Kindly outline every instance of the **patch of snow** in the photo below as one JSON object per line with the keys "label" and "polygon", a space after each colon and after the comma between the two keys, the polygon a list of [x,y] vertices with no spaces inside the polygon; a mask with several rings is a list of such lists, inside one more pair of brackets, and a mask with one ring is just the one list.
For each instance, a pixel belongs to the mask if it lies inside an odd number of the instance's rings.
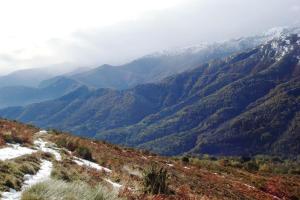
{"label": "patch of snow", "polygon": [[46,142],[43,140],[39,138],[39,139],[34,141],[34,143],[38,149],[44,152],[46,152],[50,153],[54,155],[56,160],[59,161],[63,160],[62,159],[61,155],[58,151],[53,148],[55,147],[50,148],[45,145],[53,145],[53,144]]}
{"label": "patch of snow", "polygon": [[118,190],[122,187],[124,186],[120,184],[112,181],[108,179],[103,179],[112,185],[114,189]]}
{"label": "patch of snow", "polygon": [[282,26],[284,27],[275,27],[268,30],[262,34],[264,36],[270,39],[271,40],[277,38],[279,38],[281,36],[287,31],[288,27]]}
{"label": "patch of snow", "polygon": [[37,133],[41,134],[47,134],[49,133],[45,130],[42,130]]}
{"label": "patch of snow", "polygon": [[127,172],[128,174],[140,177],[142,177],[142,173],[138,170],[133,169],[126,165],[124,165],[123,168],[123,170]]}
{"label": "patch of snow", "polygon": [[[261,44],[264,44],[275,39],[283,38],[291,34],[297,34],[300,38],[300,27],[293,27],[283,26],[281,27],[275,27],[268,30],[260,34],[253,36],[234,39],[222,41],[218,41],[213,43],[204,43],[196,45],[183,47],[177,47],[163,50],[155,52],[151,54],[144,56],[144,58],[155,58],[164,56],[168,56],[189,55],[198,54],[202,52],[211,52],[215,49],[230,49],[236,51],[244,50],[245,49],[244,45],[248,45],[246,49],[255,47]],[[287,45],[291,42],[287,40]]]}
{"label": "patch of snow", "polygon": [[196,45],[192,46],[179,47],[175,48],[162,50],[145,56],[143,57],[150,58],[154,57],[169,56],[174,56],[186,54],[189,55],[196,54],[203,50],[208,48],[208,44],[203,43],[203,44]]}
{"label": "patch of snow", "polygon": [[173,167],[175,165],[168,163],[166,164],[170,167]]}
{"label": "patch of snow", "polygon": [[279,27],[275,27],[271,28],[264,33],[264,35],[275,35],[280,36],[284,31],[287,27],[286,26],[283,26]]}
{"label": "patch of snow", "polygon": [[0,160],[6,160],[16,158],[20,156],[26,155],[27,154],[31,154],[37,151],[26,147],[21,147],[20,144],[7,144],[10,146],[0,149]]}
{"label": "patch of snow", "polygon": [[44,160],[42,160],[42,162],[40,170],[34,175],[25,175],[24,177],[25,181],[21,189],[21,191],[17,191],[12,189],[11,188],[9,192],[6,192],[2,193],[2,200],[20,200],[21,198],[22,192],[33,185],[44,181],[49,179],[50,177],[53,165],[50,161]]}
{"label": "patch of snow", "polygon": [[273,41],[271,44],[272,49],[274,49],[274,50],[278,49],[279,45],[277,41]]}
{"label": "patch of snow", "polygon": [[261,35],[269,40],[271,40],[281,38],[285,36],[286,35],[291,34],[295,34],[299,35],[300,33],[300,27],[293,27],[283,26],[281,27],[275,27],[270,29]]}
{"label": "patch of snow", "polygon": [[96,169],[97,170],[102,171],[102,170],[106,172],[110,173],[113,171],[109,169],[101,166],[98,164],[84,159],[76,157],[74,157],[73,161],[77,164],[81,166],[85,166]]}
{"label": "patch of snow", "polygon": [[253,189],[257,189],[255,187],[247,184],[243,184],[249,188]]}
{"label": "patch of snow", "polygon": [[274,195],[270,194],[270,195],[273,199],[282,200],[282,199]]}
{"label": "patch of snow", "polygon": [[69,150],[67,149],[63,149],[70,155],[74,154]]}

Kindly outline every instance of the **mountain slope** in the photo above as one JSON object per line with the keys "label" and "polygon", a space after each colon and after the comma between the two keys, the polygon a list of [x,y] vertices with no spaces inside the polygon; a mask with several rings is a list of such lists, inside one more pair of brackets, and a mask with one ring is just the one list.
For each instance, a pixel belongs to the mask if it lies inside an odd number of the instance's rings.
{"label": "mountain slope", "polygon": [[135,60],[125,65],[117,66],[104,65],[100,67],[81,73],[69,77],[91,87],[100,88],[125,89],[131,88],[139,84],[157,82],[169,76],[184,72],[184,71],[193,69],[204,63],[217,59],[223,58],[235,53],[245,51],[265,42],[286,32],[292,32],[294,29],[282,29],[275,31],[270,31],[261,35],[251,37],[247,37],[223,42],[181,48],[170,50],[166,50],[148,55]]}
{"label": "mountain slope", "polygon": [[[233,155],[267,153],[279,153],[283,150],[278,150],[277,140],[281,137],[285,138],[285,134],[289,135],[289,129],[283,128],[292,120],[291,116],[295,115],[299,108],[298,95],[286,95],[284,101],[295,102],[292,104],[280,104],[276,98],[271,99],[274,113],[262,112],[248,116],[248,106],[254,103],[265,96],[277,86],[279,87],[284,83],[289,84],[291,90],[297,90],[299,86],[299,39],[291,38],[296,46],[290,46],[290,51],[283,58],[281,49],[287,48],[284,40],[268,44],[254,51],[239,55],[228,62],[229,66],[223,66],[219,72],[212,74],[214,78],[224,76],[224,70],[229,70],[225,73],[230,77],[229,71],[237,73],[243,77],[228,84],[216,79],[218,84],[213,83],[205,84],[209,89],[218,89],[213,94],[207,93],[207,89],[200,89],[197,97],[195,103],[189,103],[194,100],[188,99],[172,107],[169,107],[153,115],[148,116],[137,124],[129,127],[98,133],[98,138],[129,145],[138,145],[142,148],[146,148],[159,153],[168,154],[175,154],[189,151],[194,153],[227,154]],[[299,154],[299,147],[293,139],[289,137],[291,144],[296,144],[285,152]],[[266,118],[266,114],[272,123],[264,124],[262,120],[258,120],[258,125],[245,123],[255,119]],[[240,118],[244,120],[236,127],[232,125],[232,122]],[[270,46],[281,43],[280,49],[274,49]],[[289,115],[285,116],[279,111],[283,109],[287,110]],[[271,137],[262,141],[259,139],[264,135]],[[275,117],[279,117],[283,119],[280,124]],[[206,80],[209,76],[205,75],[200,77],[201,82],[205,76]],[[223,88],[215,88],[215,85],[222,85]],[[286,91],[274,90],[277,92],[287,92],[289,89]],[[274,128],[275,124],[277,124],[277,129]],[[265,133],[265,131],[270,131],[270,133]],[[299,136],[294,136],[295,140]],[[277,97],[281,95],[276,93]]]}
{"label": "mountain slope", "polygon": [[38,87],[15,86],[0,87],[0,107],[20,106],[38,102],[45,101],[50,99],[54,99],[64,95],[79,87],[81,84],[73,80],[62,77],[58,79],[53,80],[51,83],[42,85]]}
{"label": "mountain slope", "polygon": [[88,68],[75,68],[67,64],[59,64],[57,65],[52,65],[51,67],[37,68],[21,70],[16,71],[4,76],[0,76],[0,108],[8,107],[13,106],[22,106],[34,103],[57,98],[71,91],[81,84],[81,83],[67,77],[90,69]]}
{"label": "mountain slope", "polygon": [[40,81],[51,78],[51,77],[56,76],[43,69],[37,68],[39,69],[32,69],[20,70],[9,74],[4,76],[0,76],[0,83],[1,87],[14,86],[19,86],[34,87],[38,85]]}
{"label": "mountain slope", "polygon": [[[236,157],[169,157],[163,157],[144,151],[121,147],[104,142],[80,138],[62,132],[41,130],[36,127],[6,120],[0,119],[0,196],[2,200],[11,199],[31,200],[36,199],[65,199],[84,200],[103,199],[107,200],[128,199],[138,199],[142,200],[155,199],[175,200],[188,199],[219,199],[230,200],[234,199],[257,200],[266,200],[281,199],[294,200],[300,197],[299,168],[299,160],[284,160],[278,157],[272,157],[262,156],[250,158]],[[159,187],[161,191],[148,190],[154,186]]]}
{"label": "mountain slope", "polygon": [[38,87],[38,86],[42,80],[43,81],[60,75],[72,75],[72,74],[81,72],[85,70],[88,70],[90,68],[74,68],[74,66],[70,64],[54,64],[54,65],[37,68],[18,70],[3,76],[0,76],[0,87],[16,86],[31,87]]}
{"label": "mountain slope", "polygon": [[[0,111],[2,116],[36,124],[45,127],[53,127],[70,131],[83,136],[95,137],[115,143],[144,148],[166,155],[174,155],[186,152],[230,155],[275,154],[299,155],[298,135],[294,136],[293,134],[297,128],[299,107],[299,79],[300,67],[299,63],[300,53],[300,40],[297,34],[283,36],[246,52],[217,61],[202,65],[194,70],[170,77],[157,84],[150,84],[140,85],[129,90],[119,91],[109,89],[89,90],[83,87],[66,96],[56,100],[31,105],[24,108],[8,108]],[[292,144],[288,150],[282,149],[279,144]]]}
{"label": "mountain slope", "polygon": [[54,66],[46,68],[42,68],[23,70],[17,71],[6,76],[0,77],[0,108],[14,106],[22,106],[47,100],[59,97],[65,93],[58,90],[56,94],[54,90],[50,92],[45,88],[51,84],[67,82],[77,82],[82,85],[85,85],[91,88],[102,88],[127,89],[142,83],[154,82],[159,81],[168,76],[185,71],[185,70],[194,68],[200,64],[210,60],[222,58],[229,55],[255,46],[270,38],[274,33],[266,35],[246,38],[208,45],[197,46],[167,51],[160,52],[142,57],[122,66],[118,66],[104,65],[100,67],[92,69],[84,68],[79,68],[74,70],[69,73],[63,73],[71,70],[66,66]]}

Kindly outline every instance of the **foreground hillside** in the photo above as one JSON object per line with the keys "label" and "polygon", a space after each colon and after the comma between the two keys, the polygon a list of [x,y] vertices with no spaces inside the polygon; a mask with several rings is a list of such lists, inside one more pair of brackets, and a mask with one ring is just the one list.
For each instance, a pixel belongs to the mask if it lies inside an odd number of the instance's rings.
{"label": "foreground hillside", "polygon": [[194,154],[205,153],[217,155],[251,155],[262,154],[291,156],[300,154],[299,116],[300,106],[299,102],[300,78],[300,39],[298,34],[283,36],[251,50],[217,61],[202,65],[194,70],[170,77],[159,83],[140,85],[128,90],[120,91],[108,89],[90,90],[84,86],[58,99],[22,107],[11,108],[0,110],[0,115],[9,118],[31,123],[43,127],[51,127],[69,131],[79,135],[105,140],[113,143],[144,148],[163,155],[176,155],[188,152]]}
{"label": "foreground hillside", "polygon": [[[35,199],[104,199],[176,199],[180,200],[209,199],[300,199],[300,176],[299,161],[284,160],[274,157],[257,157],[252,159],[245,157],[217,158],[206,156],[199,158],[178,157],[170,158],[158,156],[145,151],[139,151],[127,148],[123,148],[103,142],[84,139],[54,131],[39,131],[37,128],[5,120],[0,120],[0,137],[1,141],[0,152],[0,190],[3,199],[20,199],[24,200]],[[10,152],[8,155],[2,152]]]}

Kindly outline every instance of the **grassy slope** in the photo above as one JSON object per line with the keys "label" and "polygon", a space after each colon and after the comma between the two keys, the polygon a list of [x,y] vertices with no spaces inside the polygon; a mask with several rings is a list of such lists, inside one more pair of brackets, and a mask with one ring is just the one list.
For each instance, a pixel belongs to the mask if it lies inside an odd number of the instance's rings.
{"label": "grassy slope", "polygon": [[18,143],[26,145],[28,145],[32,144],[34,132],[35,134],[39,129],[33,126],[7,120],[4,119],[0,119],[0,147],[5,145],[7,143]]}
{"label": "grassy slope", "polygon": [[[112,180],[132,188],[135,192],[126,193],[127,197],[130,196],[134,198],[142,198],[142,175],[144,170],[150,167],[154,163],[159,166],[166,168],[168,171],[169,177],[168,181],[170,189],[174,192],[173,198],[182,199],[182,195],[199,198],[203,196],[214,199],[270,199],[274,198],[272,195],[287,199],[300,198],[300,183],[299,168],[299,162],[286,163],[286,161],[274,162],[263,157],[259,159],[243,162],[235,158],[230,158],[214,160],[210,158],[192,159],[187,164],[177,157],[171,158],[158,156],[144,151],[139,151],[128,148],[123,148],[113,145],[97,141],[93,141],[76,137],[66,134],[49,135],[49,139],[56,143],[66,147],[70,150],[75,152],[78,147],[84,147],[89,149],[92,154],[92,159],[100,164],[113,170]],[[289,174],[284,171],[284,166],[293,170]],[[94,182],[96,177],[93,173],[88,180]],[[104,172],[101,177],[108,176]],[[252,166],[255,161],[257,168]],[[270,168],[278,169],[272,171]]]}
{"label": "grassy slope", "polygon": [[[171,191],[171,195],[160,195],[155,198],[162,199],[198,199],[202,198],[217,199],[274,199],[274,195],[280,198],[293,199],[300,199],[300,176],[299,161],[285,161],[277,159],[270,160],[270,159],[263,157],[252,160],[233,158],[221,158],[217,159],[209,157],[183,159],[178,157],[163,157],[144,151],[128,148],[124,148],[99,141],[94,141],[73,136],[68,134],[59,133],[52,131],[51,134],[41,136],[45,140],[51,141],[57,144],[61,149],[63,160],[60,162],[53,160],[54,168],[52,172],[52,178],[63,186],[66,195],[72,193],[72,188],[79,184],[83,186],[88,194],[93,194],[98,191],[103,191],[97,187],[103,187],[114,197],[114,191],[111,185],[104,179],[109,179],[114,182],[119,183],[131,189],[122,189],[118,195],[126,199],[153,199],[154,196],[143,193],[143,171],[154,164],[158,166],[166,168],[168,172],[168,184]],[[0,175],[11,176],[17,181],[16,190],[22,182],[23,175],[30,172],[23,169],[22,165],[28,165],[27,169],[35,169],[34,173],[39,167],[38,155],[30,155],[1,163],[0,168]],[[111,174],[97,171],[76,165],[73,161],[69,150],[74,155],[81,157],[88,158],[99,164],[112,170]],[[56,187],[50,182],[46,182],[33,187],[24,194],[23,199],[31,197],[30,195],[36,195],[42,191],[50,194],[60,189]],[[2,121],[2,126],[8,127],[15,129],[22,127],[21,131],[15,133],[19,138],[29,134],[32,141],[34,138],[33,134],[36,129],[29,126],[7,121]],[[7,186],[5,182],[0,184],[1,187],[7,190]],[[9,172],[4,170],[9,168]]]}

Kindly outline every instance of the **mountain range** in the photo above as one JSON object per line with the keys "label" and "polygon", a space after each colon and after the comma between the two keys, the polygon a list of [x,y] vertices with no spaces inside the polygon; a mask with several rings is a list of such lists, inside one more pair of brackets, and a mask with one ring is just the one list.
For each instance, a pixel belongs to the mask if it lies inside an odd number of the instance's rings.
{"label": "mountain range", "polygon": [[[150,54],[123,65],[119,66],[104,65],[94,68],[78,68],[70,72],[70,67],[62,65],[58,65],[46,68],[40,68],[17,71],[5,76],[0,77],[0,108],[15,106],[21,106],[53,99],[60,97],[70,91],[69,87],[65,89],[65,85],[67,85],[71,82],[86,86],[90,88],[108,88],[122,90],[131,88],[139,84],[157,82],[169,76],[181,73],[187,70],[193,69],[201,64],[208,62],[212,60],[224,58],[232,54],[247,50],[281,35],[287,32],[290,33],[296,30],[293,29],[276,28],[278,29],[272,29],[263,34],[255,36],[242,38],[210,44],[205,44],[181,48],[166,50]],[[57,88],[57,90],[48,90],[46,87]],[[62,84],[61,88],[58,84]],[[54,86],[49,85],[54,84]]]}
{"label": "mountain range", "polygon": [[298,34],[284,34],[254,48],[222,59],[218,59],[202,64],[195,68],[182,73],[170,76],[157,83],[141,84],[126,90],[104,89],[96,89],[84,85],[57,99],[51,100],[22,107],[13,107],[0,110],[0,116],[35,124],[42,127],[55,128],[72,132],[81,136],[104,140],[114,143],[146,149],[164,155],[174,155],[186,153],[195,154],[204,153],[216,155],[254,155],[258,154],[299,155],[300,149],[299,123],[300,67],[300,39]]}

